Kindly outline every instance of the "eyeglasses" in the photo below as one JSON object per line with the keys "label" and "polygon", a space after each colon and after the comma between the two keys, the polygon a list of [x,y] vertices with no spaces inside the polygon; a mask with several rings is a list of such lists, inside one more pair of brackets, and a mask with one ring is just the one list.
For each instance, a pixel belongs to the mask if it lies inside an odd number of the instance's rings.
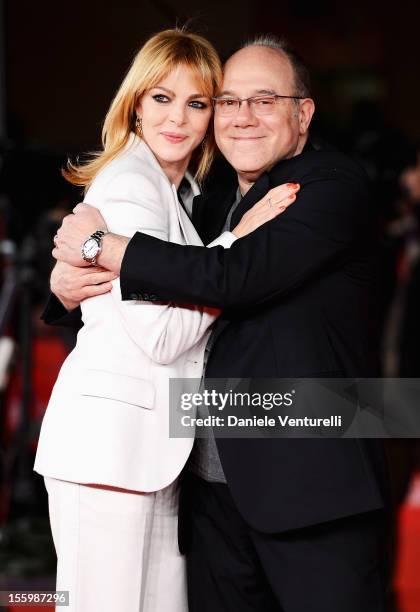
{"label": "eyeglasses", "polygon": [[270,94],[268,95],[255,96],[247,98],[225,97],[213,97],[212,99],[214,108],[216,113],[221,116],[234,116],[239,110],[242,102],[247,102],[250,110],[257,116],[264,116],[272,114],[275,110],[276,103],[277,99],[306,99],[301,96],[286,96],[275,94]]}

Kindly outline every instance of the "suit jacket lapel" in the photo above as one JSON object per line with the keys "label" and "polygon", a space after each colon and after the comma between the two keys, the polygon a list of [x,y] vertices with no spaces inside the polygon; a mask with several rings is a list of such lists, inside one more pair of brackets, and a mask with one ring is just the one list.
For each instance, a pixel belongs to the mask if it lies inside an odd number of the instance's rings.
{"label": "suit jacket lapel", "polygon": [[[244,213],[252,207],[257,202],[274,186],[281,184],[275,178],[282,170],[287,171],[289,165],[294,165],[296,158],[293,157],[285,160],[280,160],[269,172],[265,172],[261,176],[243,198],[232,216],[231,225],[231,230],[235,227]],[[312,142],[308,139],[302,152],[303,153],[314,150]],[[293,181],[293,176],[289,176],[287,180]]]}
{"label": "suit jacket lapel", "polygon": [[234,201],[237,188],[237,183],[227,193],[218,195],[213,193],[208,195],[197,196],[194,200],[193,207],[192,221],[204,244],[207,244],[221,234],[229,211]]}
{"label": "suit jacket lapel", "polygon": [[[202,242],[197,232],[191,223],[188,214],[180,200],[176,189],[174,185],[172,185],[172,190],[174,197],[179,224],[186,244],[198,245],[202,245]],[[192,191],[195,197],[200,196],[200,190],[192,175],[187,171],[184,178],[189,182]]]}
{"label": "suit jacket lapel", "polygon": [[173,185],[172,188],[175,202],[175,206],[177,213],[180,228],[184,238],[186,244],[197,245],[203,245],[199,235],[191,223],[189,218],[186,212],[183,207],[179,201],[177,192],[175,187]]}
{"label": "suit jacket lapel", "polygon": [[267,173],[263,173],[253,186],[249,190],[242,199],[233,214],[231,220],[230,229],[233,229],[237,225],[244,213],[248,210],[266,194],[270,187],[269,182],[269,178]]}

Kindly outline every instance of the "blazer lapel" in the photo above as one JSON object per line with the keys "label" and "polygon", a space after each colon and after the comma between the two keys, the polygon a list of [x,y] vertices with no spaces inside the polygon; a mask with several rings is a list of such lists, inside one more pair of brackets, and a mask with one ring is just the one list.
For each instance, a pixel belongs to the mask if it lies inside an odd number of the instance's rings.
{"label": "blazer lapel", "polygon": [[191,221],[179,202],[178,203],[178,209],[180,224],[184,237],[186,244],[200,246],[204,245],[201,238],[191,222]]}
{"label": "blazer lapel", "polygon": [[192,221],[204,244],[209,243],[222,233],[226,219],[235,198],[237,187],[236,182],[227,193],[215,193],[199,196],[194,199],[193,208]]}
{"label": "blazer lapel", "polygon": [[[174,197],[179,224],[186,244],[199,245],[203,245],[201,240],[179,200],[177,191],[174,185],[172,185],[172,190]],[[200,193],[198,186],[191,175],[187,172],[184,177],[190,182],[191,188],[195,197],[199,195]]]}
{"label": "blazer lapel", "polygon": [[[132,133],[126,146],[132,148],[135,154],[139,155],[143,159],[145,155],[149,162],[165,177],[172,192],[177,217],[182,236],[186,244],[201,245],[201,240],[191,223],[187,214],[179,202],[177,190],[173,184],[171,184],[154,155],[145,142],[141,140],[138,136]],[[200,195],[200,189],[189,172],[186,172],[185,177],[190,183],[194,196]]]}
{"label": "blazer lapel", "polygon": [[[281,172],[285,172],[294,164],[297,158],[293,157],[289,159],[281,160],[268,172],[264,172],[240,202],[232,217],[231,224],[231,230],[235,227],[244,213],[252,207],[257,202],[273,187],[279,185],[282,181],[286,182],[286,177],[279,182],[276,176],[281,176]],[[302,153],[305,153],[314,150],[314,146],[309,139],[306,143]],[[288,176],[287,180],[292,181],[294,176]]]}
{"label": "blazer lapel", "polygon": [[248,210],[266,194],[270,187],[268,173],[263,173],[260,177],[249,190],[242,199],[233,214],[231,220],[230,229],[233,229],[237,225],[244,213]]}

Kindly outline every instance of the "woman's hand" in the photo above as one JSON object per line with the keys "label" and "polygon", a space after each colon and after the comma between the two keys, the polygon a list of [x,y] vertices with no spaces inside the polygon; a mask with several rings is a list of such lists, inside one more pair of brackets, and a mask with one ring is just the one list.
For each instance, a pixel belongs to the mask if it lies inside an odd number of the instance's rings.
{"label": "woman's hand", "polygon": [[84,299],[108,292],[112,289],[111,281],[118,277],[117,275],[100,267],[90,267],[80,268],[58,261],[55,266],[51,274],[50,284],[51,290],[61,302],[66,309],[70,311],[78,306]]}
{"label": "woman's hand", "polygon": [[252,232],[268,221],[271,220],[286,210],[288,206],[294,202],[296,198],[296,194],[300,188],[300,185],[295,183],[288,183],[276,187],[270,190],[267,194],[242,216],[241,220],[232,232],[236,237],[240,238]]}

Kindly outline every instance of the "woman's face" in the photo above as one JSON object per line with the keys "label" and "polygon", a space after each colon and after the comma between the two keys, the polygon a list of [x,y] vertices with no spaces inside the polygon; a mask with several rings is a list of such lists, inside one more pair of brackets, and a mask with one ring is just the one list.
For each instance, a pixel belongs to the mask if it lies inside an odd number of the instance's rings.
{"label": "woman's face", "polygon": [[136,108],[137,116],[142,119],[142,136],[164,169],[169,165],[175,165],[184,172],[188,165],[192,152],[201,142],[205,136],[207,128],[212,112],[211,100],[205,96],[192,71],[185,66],[180,65],[165,78],[160,81],[156,86],[145,92]]}

